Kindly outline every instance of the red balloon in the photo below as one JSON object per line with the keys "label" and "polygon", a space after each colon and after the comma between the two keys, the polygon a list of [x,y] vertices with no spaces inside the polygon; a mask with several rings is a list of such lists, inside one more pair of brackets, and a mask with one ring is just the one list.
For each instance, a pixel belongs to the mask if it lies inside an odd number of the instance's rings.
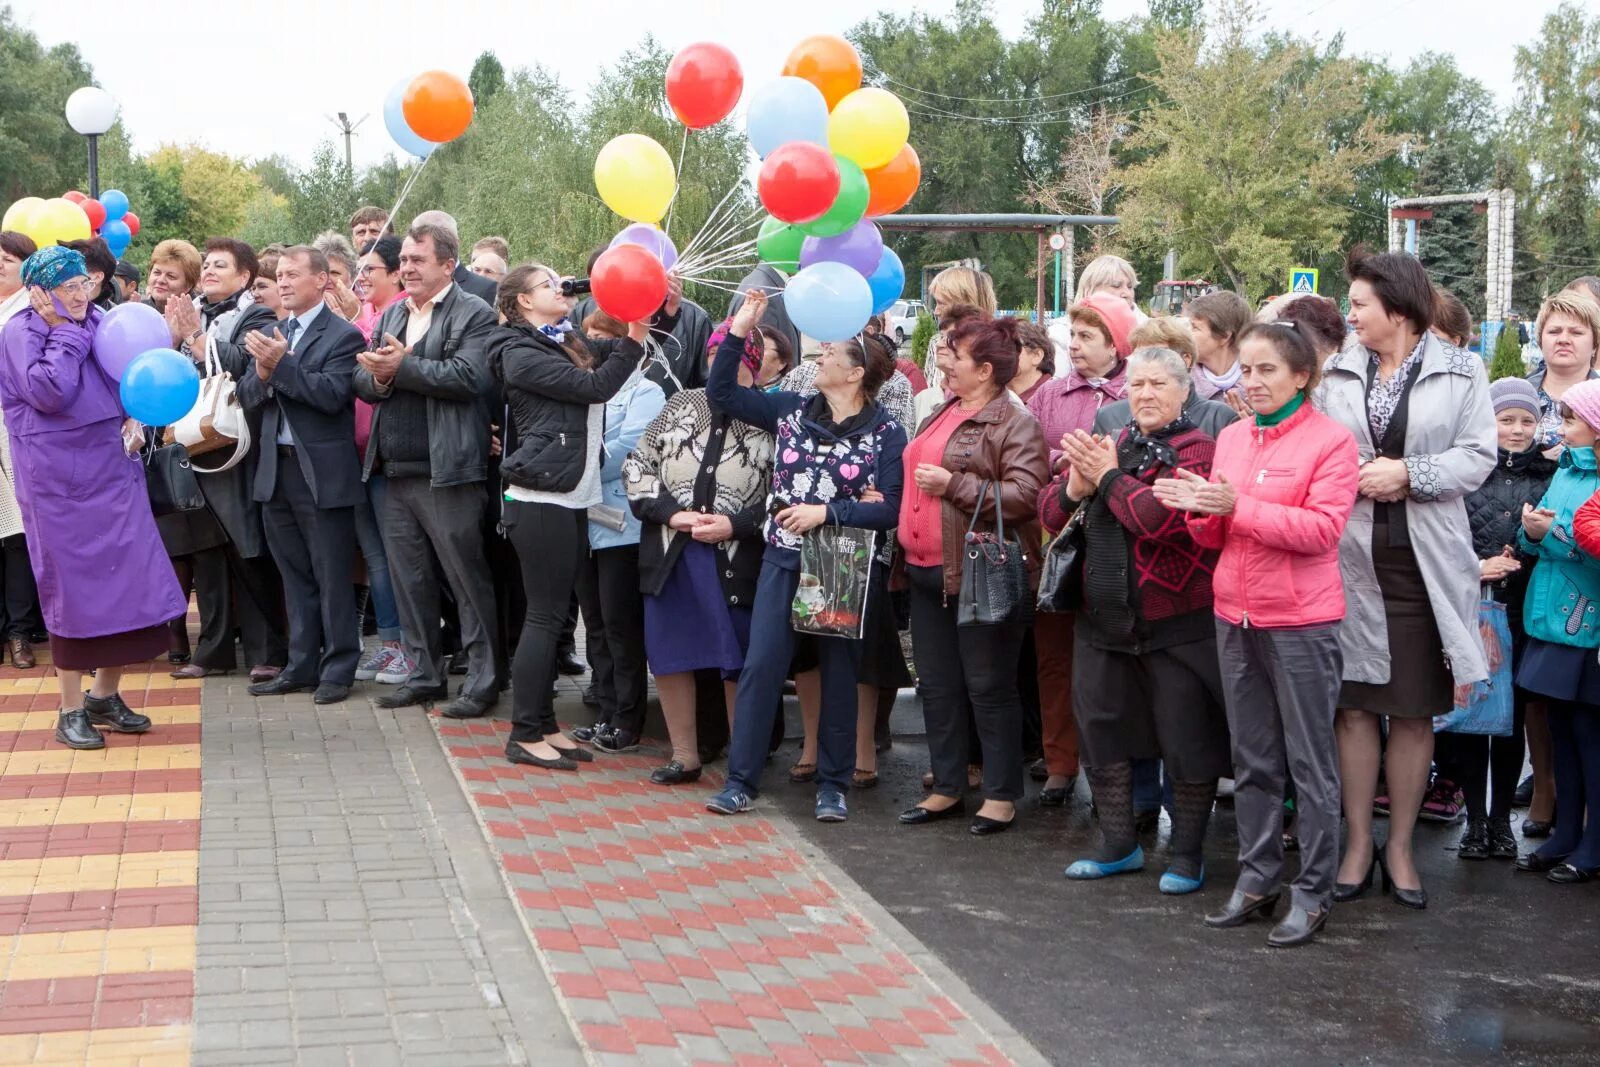
{"label": "red balloon", "polygon": [[741,96],[744,82],[741,66],[732,52],[720,44],[701,42],[687,46],[678,52],[667,69],[665,82],[667,98],[679,120],[690,129],[702,129],[720,122],[730,114]]}
{"label": "red balloon", "polygon": [[83,193],[76,190],[65,192],[62,198],[76,203],[81,204],[89,198]]}
{"label": "red balloon", "polygon": [[98,232],[106,220],[106,209],[97,199],[86,199],[78,202],[78,205],[88,217],[92,232]]}
{"label": "red balloon", "polygon": [[601,309],[618,320],[628,323],[647,319],[659,309],[667,296],[668,284],[666,271],[659,259],[639,245],[620,245],[610,249],[600,256],[590,274],[593,296]]}
{"label": "red balloon", "polygon": [[807,142],[791,142],[781,146],[766,157],[759,173],[758,192],[764,207],[775,218],[793,225],[815,221],[827,212],[839,194],[841,183],[839,167],[827,148]]}
{"label": "red balloon", "polygon": [[129,228],[131,236],[137,237],[140,229],[140,221],[137,215],[131,211],[127,211],[123,216],[122,220]]}

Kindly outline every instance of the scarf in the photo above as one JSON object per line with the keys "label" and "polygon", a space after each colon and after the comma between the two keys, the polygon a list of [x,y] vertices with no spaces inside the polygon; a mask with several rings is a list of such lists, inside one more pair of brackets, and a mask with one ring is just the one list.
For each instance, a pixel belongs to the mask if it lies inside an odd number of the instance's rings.
{"label": "scarf", "polygon": [[1172,423],[1147,435],[1142,432],[1135,421],[1129,424],[1129,439],[1119,451],[1119,458],[1124,464],[1130,460],[1136,461],[1132,474],[1139,476],[1155,466],[1164,466],[1175,469],[1179,464],[1178,452],[1170,443],[1170,439],[1182,432],[1194,428],[1186,412],[1182,412]]}
{"label": "scarf", "polygon": [[1202,365],[1196,364],[1197,368],[1205,380],[1220,393],[1224,393],[1235,387],[1240,381],[1242,377],[1242,362],[1236,360],[1231,370],[1220,376],[1214,374]]}
{"label": "scarf", "polygon": [[1294,396],[1277,410],[1269,415],[1255,413],[1255,422],[1258,427],[1268,427],[1275,426],[1292,416],[1302,405],[1306,399],[1304,391],[1296,392]]}
{"label": "scarf", "polygon": [[558,345],[563,345],[567,334],[575,329],[570,319],[565,317],[555,324],[544,324],[537,327],[538,332]]}
{"label": "scarf", "polygon": [[49,291],[76,276],[88,276],[85,257],[77,251],[56,244],[34,252],[22,264],[21,273],[23,284],[28,287],[39,286]]}
{"label": "scarf", "polygon": [[1103,389],[1107,383],[1115,379],[1124,371],[1126,364],[1126,359],[1120,357],[1104,377],[1084,377],[1085,382],[1090,386],[1096,389]]}

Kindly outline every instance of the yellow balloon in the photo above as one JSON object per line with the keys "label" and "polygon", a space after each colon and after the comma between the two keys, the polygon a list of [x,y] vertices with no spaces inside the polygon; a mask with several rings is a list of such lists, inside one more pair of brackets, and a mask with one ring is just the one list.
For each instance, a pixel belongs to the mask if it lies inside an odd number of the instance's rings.
{"label": "yellow balloon", "polygon": [[53,246],[59,242],[90,238],[91,232],[88,216],[75,204],[63,198],[53,198],[36,207],[30,217],[31,229],[27,233],[41,249]]}
{"label": "yellow balloon", "polygon": [[830,115],[828,129],[829,145],[832,151],[851,160],[866,171],[882,167],[893,160],[908,140],[910,125],[907,109],[895,94],[880,88],[863,88],[848,94],[834,108]]}
{"label": "yellow balloon", "polygon": [[633,221],[656,224],[666,215],[676,190],[675,168],[669,153],[656,141],[642,134],[624,134],[607,143],[597,155],[594,168],[595,185],[601,198],[616,214]]}
{"label": "yellow balloon", "polygon": [[0,223],[0,230],[12,231],[26,234],[31,225],[31,219],[35,211],[45,203],[41,197],[23,197],[12,204],[6,211]]}

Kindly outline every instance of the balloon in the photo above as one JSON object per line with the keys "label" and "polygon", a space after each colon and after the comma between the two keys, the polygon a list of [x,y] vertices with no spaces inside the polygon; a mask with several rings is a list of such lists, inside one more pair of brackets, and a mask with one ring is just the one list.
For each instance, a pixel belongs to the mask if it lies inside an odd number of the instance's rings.
{"label": "balloon", "polygon": [[828,237],[808,236],[804,242],[800,259],[802,269],[821,262],[838,262],[850,267],[866,278],[879,267],[884,246],[878,228],[870,221],[862,220],[842,235]]}
{"label": "balloon", "polygon": [[793,49],[786,60],[782,73],[787,76],[798,76],[814,84],[822,93],[830,110],[849,94],[860,87],[863,73],[862,62],[854,47],[845,39],[836,35],[822,34],[805,38]]}
{"label": "balloon", "polygon": [[763,158],[787,143],[799,141],[827,146],[828,104],[815,85],[799,77],[780,77],[756,90],[750,97],[746,119],[746,131],[752,148]]}
{"label": "balloon", "polygon": [[419,137],[435,143],[452,141],[466,131],[473,118],[474,104],[472,93],[466,82],[450,72],[435,70],[416,75],[403,92],[402,113],[408,127]]}
{"label": "balloon", "polygon": [[616,235],[609,244],[610,249],[626,244],[642,247],[658,259],[666,270],[671,270],[678,258],[678,252],[670,237],[657,227],[647,223],[634,223]]}
{"label": "balloon", "polygon": [[865,169],[884,167],[892,161],[906,144],[910,128],[909,117],[903,103],[892,93],[880,88],[857,89],[836,105],[829,117],[829,145],[834,152],[851,159]]}
{"label": "balloon", "polygon": [[791,321],[804,333],[821,342],[839,342],[854,336],[862,330],[870,316],[873,300],[871,289],[862,274],[841,263],[824,262],[802,269],[787,285],[782,295]]}
{"label": "balloon", "polygon": [[743,92],[744,80],[739,62],[731,51],[720,44],[702,42],[685,46],[672,60],[666,72],[666,96],[680,122],[690,129],[702,129],[722,121],[731,113]]}
{"label": "balloon", "polygon": [[383,111],[385,126],[391,137],[402,150],[420,159],[426,159],[438,145],[425,139],[414,132],[406,122],[403,105],[405,94],[410,83],[403,79],[394,85],[386,98]]}
{"label": "balloon", "polygon": [[787,273],[798,271],[800,254],[807,235],[801,228],[769,216],[761,224],[757,240],[757,250],[761,261]]}
{"label": "balloon", "polygon": [[31,217],[36,210],[44,205],[45,201],[38,197],[24,197],[11,204],[0,221],[0,230],[4,230],[25,233],[31,225]]}
{"label": "balloon", "polygon": [[865,175],[871,192],[866,213],[870,218],[896,212],[908,204],[920,183],[921,171],[920,158],[913,147],[907,143],[889,163],[882,167],[866,171]]}
{"label": "balloon", "polygon": [[64,241],[86,239],[92,236],[88,217],[80,206],[62,198],[53,198],[37,206],[28,217],[29,229],[23,231],[32,239],[39,248],[46,248]]}
{"label": "balloon", "polygon": [[600,256],[590,274],[593,296],[600,309],[621,321],[629,323],[649,318],[661,306],[667,295],[668,284],[666,271],[661,262],[650,251],[637,245],[625,244],[610,249]]}
{"label": "balloon", "polygon": [[120,219],[128,211],[130,204],[127,195],[119,190],[111,189],[102,193],[99,199],[105,210],[107,220],[113,220]]}
{"label": "balloon", "polygon": [[810,222],[823,217],[838,196],[841,180],[838,164],[827,149],[810,143],[793,142],[780,147],[768,156],[760,169],[758,187],[760,199],[769,213],[782,221],[793,223]]}
{"label": "balloon", "polygon": [[873,297],[872,314],[877,315],[887,311],[903,294],[905,282],[905,271],[902,261],[893,250],[884,246],[877,267],[866,278]]}
{"label": "balloon", "polygon": [[112,255],[120,259],[131,242],[133,235],[132,227],[128,224],[127,219],[133,217],[131,213],[122,219],[109,221],[102,226],[99,236],[106,242],[108,249]]}
{"label": "balloon", "polygon": [[677,185],[673,160],[659,143],[641,133],[620,135],[606,144],[597,155],[594,167],[595,184],[601,198],[618,215],[637,222],[656,223],[665,216],[675,193]]}
{"label": "balloon", "polygon": [[104,206],[96,199],[85,199],[81,201],[75,201],[88,219],[92,231],[99,231],[107,220]]}
{"label": "balloon", "polygon": [[859,166],[842,156],[834,155],[834,160],[839,169],[841,178],[840,191],[824,215],[802,227],[808,235],[819,237],[833,237],[847,232],[863,218],[870,194],[869,188],[864,173]]}
{"label": "balloon", "polygon": [[136,237],[140,229],[140,221],[138,215],[130,211],[125,213],[121,221],[126,224],[132,236]]}
{"label": "balloon", "polygon": [[199,395],[200,378],[193,361],[168,348],[158,348],[140,354],[127,367],[121,379],[120,392],[123,408],[128,415],[148,425],[163,426],[176,422],[192,409]]}
{"label": "balloon", "polygon": [[169,329],[162,314],[153,307],[142,303],[122,303],[114,306],[105,313],[96,329],[92,350],[102,369],[112,378],[120,381],[131,363],[144,352],[168,347],[172,343]]}
{"label": "balloon", "polygon": [[71,201],[75,203],[82,204],[85,200],[89,199],[82,191],[72,190],[63,194],[63,198]]}

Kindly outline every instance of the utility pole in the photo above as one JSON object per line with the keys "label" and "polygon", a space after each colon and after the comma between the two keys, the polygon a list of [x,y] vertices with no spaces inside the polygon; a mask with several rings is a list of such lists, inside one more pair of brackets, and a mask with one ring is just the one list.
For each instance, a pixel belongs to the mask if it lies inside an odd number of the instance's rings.
{"label": "utility pole", "polygon": [[369,116],[365,115],[351,124],[346,112],[337,112],[337,118],[328,116],[330,122],[334,124],[340,131],[344,140],[347,171],[353,180],[352,139],[355,131]]}

